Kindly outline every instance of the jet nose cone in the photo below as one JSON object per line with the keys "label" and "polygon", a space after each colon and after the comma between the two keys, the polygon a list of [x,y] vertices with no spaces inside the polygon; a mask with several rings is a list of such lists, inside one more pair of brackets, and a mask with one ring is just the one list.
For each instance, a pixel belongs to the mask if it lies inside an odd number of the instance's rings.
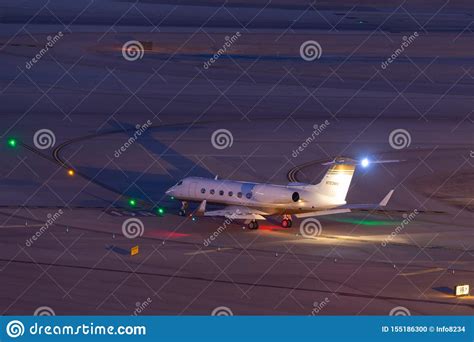
{"label": "jet nose cone", "polygon": [[165,193],[167,195],[173,195],[174,190],[172,186],[170,189],[169,187],[168,191],[167,189]]}

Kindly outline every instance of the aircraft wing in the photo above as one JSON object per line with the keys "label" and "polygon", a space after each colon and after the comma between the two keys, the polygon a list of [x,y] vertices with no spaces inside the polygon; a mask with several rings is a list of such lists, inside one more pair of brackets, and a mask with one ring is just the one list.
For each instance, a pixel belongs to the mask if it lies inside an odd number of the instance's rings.
{"label": "aircraft wing", "polygon": [[264,215],[268,215],[268,213],[263,212],[259,210],[254,209],[243,206],[228,206],[223,209],[219,210],[208,211],[204,212],[204,216],[219,216],[228,218],[234,220],[234,219],[251,220],[265,220]]}
{"label": "aircraft wing", "polygon": [[350,204],[341,206],[336,209],[344,209],[359,210],[363,209],[368,210],[379,210],[385,207],[394,193],[394,189],[393,189],[388,192],[388,194],[377,204]]}

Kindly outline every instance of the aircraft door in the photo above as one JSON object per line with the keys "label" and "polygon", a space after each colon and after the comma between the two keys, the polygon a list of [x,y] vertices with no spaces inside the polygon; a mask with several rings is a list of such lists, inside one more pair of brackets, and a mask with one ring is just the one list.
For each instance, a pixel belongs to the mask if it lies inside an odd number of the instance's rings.
{"label": "aircraft door", "polygon": [[197,197],[197,187],[198,183],[196,182],[192,182],[190,185],[189,189],[189,193],[188,195],[193,198]]}

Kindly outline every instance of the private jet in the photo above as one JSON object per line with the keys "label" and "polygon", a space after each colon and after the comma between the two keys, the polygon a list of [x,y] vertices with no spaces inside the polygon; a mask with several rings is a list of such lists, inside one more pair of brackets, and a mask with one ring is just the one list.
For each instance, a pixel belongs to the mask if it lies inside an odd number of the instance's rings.
{"label": "private jet", "polygon": [[[395,190],[390,190],[386,196],[377,204],[365,204],[347,205],[346,196],[357,165],[367,167],[369,163],[379,163],[396,162],[395,160],[373,161],[366,159],[359,161],[349,158],[340,157],[322,165],[331,165],[319,184],[291,183],[285,185],[267,184],[228,180],[196,177],[188,177],[183,179],[166,191],[166,194],[181,201],[182,204],[178,214],[185,217],[189,202],[196,202],[200,204],[194,215],[223,217],[233,220],[244,220],[249,229],[258,229],[260,220],[266,220],[267,216],[281,215],[281,226],[285,228],[292,227],[292,217],[302,218],[344,213],[350,212],[355,209],[381,209],[386,206]],[[225,205],[224,209],[207,211],[206,207],[207,203]]]}

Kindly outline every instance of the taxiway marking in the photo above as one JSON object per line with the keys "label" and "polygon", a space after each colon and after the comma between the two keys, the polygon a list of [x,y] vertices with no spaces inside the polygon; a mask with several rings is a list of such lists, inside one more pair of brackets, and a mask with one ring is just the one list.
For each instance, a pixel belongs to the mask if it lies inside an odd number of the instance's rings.
{"label": "taxiway marking", "polygon": [[444,271],[446,269],[442,268],[434,268],[430,269],[422,270],[414,272],[404,273],[399,274],[399,275],[406,276],[416,275],[429,273],[436,272]]}

